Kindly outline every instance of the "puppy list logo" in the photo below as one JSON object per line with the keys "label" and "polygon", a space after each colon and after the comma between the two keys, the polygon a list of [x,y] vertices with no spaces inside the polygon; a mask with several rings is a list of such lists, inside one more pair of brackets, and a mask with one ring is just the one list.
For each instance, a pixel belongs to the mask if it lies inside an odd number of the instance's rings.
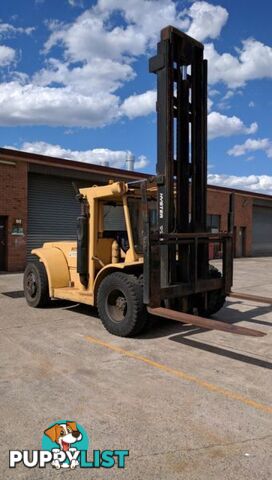
{"label": "puppy list logo", "polygon": [[75,469],[76,467],[85,468],[125,468],[125,461],[129,454],[129,450],[92,450],[92,459],[88,458],[88,436],[84,428],[79,424],[73,421],[61,420],[51,425],[44,431],[41,450],[11,450],[9,453],[9,464],[10,468],[14,468],[21,463],[28,468],[44,468],[49,464],[56,469],[66,468]]}

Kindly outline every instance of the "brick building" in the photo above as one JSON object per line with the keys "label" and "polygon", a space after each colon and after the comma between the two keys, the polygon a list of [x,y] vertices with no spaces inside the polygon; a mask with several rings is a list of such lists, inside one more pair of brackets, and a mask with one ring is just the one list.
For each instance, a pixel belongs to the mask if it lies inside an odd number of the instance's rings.
{"label": "brick building", "polygon": [[[209,186],[207,198],[208,202],[207,208],[208,212],[208,224],[213,228],[223,231],[227,231],[229,202],[230,193],[234,193],[234,254],[236,257],[251,256],[254,254],[263,254],[267,253],[265,250],[257,252],[253,244],[253,206],[257,199],[264,199],[271,204],[271,217],[270,221],[272,222],[272,197],[268,196],[260,195],[242,191],[235,190],[214,186]],[[270,253],[272,254],[272,235]]]}
{"label": "brick building", "polygon": [[[76,183],[79,187],[106,183],[110,179],[133,180],[147,177],[141,173],[49,157],[0,148],[0,271],[19,271],[24,269],[27,257],[35,246],[39,246],[45,241],[51,241],[75,238],[75,220],[79,212],[79,207],[74,198],[72,182]],[[235,212],[234,217],[234,251],[236,256],[267,255],[272,255],[272,197],[270,196],[212,186],[208,187],[208,226],[211,231],[222,231],[227,230],[227,223],[230,193],[234,193]],[[111,217],[113,223],[117,220]]]}

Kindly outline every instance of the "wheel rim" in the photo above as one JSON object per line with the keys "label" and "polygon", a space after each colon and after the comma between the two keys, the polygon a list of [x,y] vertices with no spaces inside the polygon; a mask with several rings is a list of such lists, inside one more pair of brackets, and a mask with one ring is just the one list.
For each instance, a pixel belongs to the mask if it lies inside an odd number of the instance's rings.
{"label": "wheel rim", "polygon": [[106,305],[107,313],[111,320],[117,323],[119,323],[124,320],[127,312],[127,303],[126,298],[124,294],[121,290],[117,289],[113,289],[115,290],[111,291],[107,298]]}
{"label": "wheel rim", "polygon": [[34,272],[32,271],[33,272],[29,272],[26,279],[26,289],[28,294],[31,298],[35,298],[37,291],[37,280]]}

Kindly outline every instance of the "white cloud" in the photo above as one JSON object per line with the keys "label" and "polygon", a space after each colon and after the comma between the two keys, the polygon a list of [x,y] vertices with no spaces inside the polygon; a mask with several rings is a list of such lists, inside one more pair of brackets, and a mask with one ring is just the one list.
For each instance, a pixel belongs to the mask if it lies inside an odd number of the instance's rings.
{"label": "white cloud", "polygon": [[[91,61],[93,57],[117,59],[127,61],[129,57],[144,54],[150,45],[154,46],[159,37],[160,29],[169,23],[181,28],[188,26],[188,21],[182,19],[177,11],[175,2],[171,0],[136,0],[98,0],[97,4],[83,13],[71,24],[62,24],[54,22],[50,24],[52,32],[44,47],[47,53],[55,44],[62,44],[65,49],[65,57],[73,61]],[[118,11],[125,21],[123,26],[115,26],[111,20],[113,14]]]}
{"label": "white cloud", "polygon": [[[84,94],[67,87],[59,88],[40,86],[33,84],[21,85],[19,81],[0,84],[0,125],[42,125],[76,127],[99,127],[125,116],[131,119],[155,112],[156,98],[156,91],[150,90],[138,95],[133,95],[127,98],[120,107],[118,97],[110,93]],[[208,116],[208,123],[209,139],[241,134],[251,134],[257,131],[257,124],[253,123],[247,127],[242,120],[235,116],[229,117],[216,112],[211,112]]]}
{"label": "white cloud", "polygon": [[[129,118],[146,115],[154,111],[156,94],[153,90],[129,97],[121,103],[118,90],[127,82],[135,78],[134,61],[144,54],[150,54],[158,39],[160,29],[166,25],[170,24],[187,31],[201,40],[217,38],[228,18],[226,9],[206,2],[196,1],[186,10],[178,12],[178,3],[171,0],[98,0],[95,4],[80,15],[72,23],[64,23],[53,20],[47,23],[51,33],[44,47],[44,55],[52,55],[50,59],[46,57],[44,67],[29,78],[22,72],[13,72],[13,82],[0,84],[0,124],[5,125],[35,125],[39,124],[92,127],[106,125],[125,115]],[[248,127],[237,117],[227,117],[211,111],[209,118],[211,138],[239,133],[251,133],[256,130],[256,123]],[[212,82],[224,81],[230,83],[224,55],[219,55],[211,43],[208,47],[208,55],[213,57],[210,67]],[[244,42],[244,50],[240,52],[237,58],[229,55],[232,60],[228,63],[242,69],[244,82],[250,76],[251,54],[255,55],[256,40]],[[31,28],[20,29],[0,22],[0,35],[10,35],[14,33],[31,33]],[[51,52],[56,45],[62,49],[62,57],[54,58]],[[263,57],[269,55],[269,47],[263,46]],[[116,14],[122,17],[123,22],[116,26]],[[234,78],[232,88],[237,86],[238,78]],[[236,75],[231,67],[230,78]],[[9,59],[16,53],[9,51]],[[219,126],[215,125],[215,120],[219,120]],[[213,106],[210,99],[209,110]],[[79,0],[70,0],[73,4]],[[215,59],[215,68],[211,65]],[[259,58],[258,69],[261,64]],[[262,76],[265,69],[263,65]],[[239,80],[241,84],[241,74]]]}
{"label": "white cloud", "polygon": [[[78,151],[63,148],[59,145],[55,145],[44,142],[26,142],[21,145],[20,150],[26,152],[35,153],[60,158],[83,162],[93,164],[103,165],[107,162],[110,167],[119,168],[125,168],[128,155],[132,155],[132,151],[116,151],[105,148],[98,148],[90,150]],[[141,155],[136,159],[135,166],[136,169],[141,169],[146,167],[148,163],[147,157]],[[16,149],[12,146],[6,146],[3,148]]]}
{"label": "white cloud", "polygon": [[198,40],[202,41],[208,38],[215,39],[219,36],[223,27],[226,23],[228,19],[228,13],[226,9],[220,6],[216,6],[208,3],[204,1],[197,1],[192,4],[188,11],[188,14],[192,20],[192,22],[187,33]]}
{"label": "white cloud", "polygon": [[[38,86],[41,93],[45,87],[44,99],[49,98],[51,89],[53,102],[45,111],[51,110],[50,117],[57,108],[57,118],[63,110],[63,125],[72,125],[73,117],[68,119],[62,106],[63,100],[62,91],[67,96],[65,103],[81,96],[87,97],[87,104],[97,104],[97,112],[92,109],[89,113],[87,123],[84,105],[82,112],[82,126],[94,126],[109,123],[122,115],[126,115],[133,119],[137,114],[131,111],[137,107],[131,97],[123,103],[123,109],[117,111],[121,102],[116,90],[123,86],[125,82],[132,80],[136,75],[132,66],[135,59],[156,43],[161,27],[168,23],[173,23],[181,27],[189,24],[179,18],[176,8],[176,4],[171,0],[152,0],[148,1],[140,0],[99,0],[96,5],[84,12],[71,25],[52,21],[48,25],[51,31],[49,38],[45,45],[45,53],[49,52],[55,45],[60,45],[63,49],[63,59],[49,58],[45,67],[34,75],[32,79],[31,92]],[[123,16],[124,22],[123,26],[115,26],[112,17],[117,11]],[[150,108],[149,95],[143,94],[143,100],[147,100],[147,106],[142,105],[141,110],[145,116]],[[101,98],[109,107],[99,112],[101,108],[100,103]],[[57,91],[56,87],[60,88],[60,94],[61,100],[54,101]],[[34,123],[39,124],[37,112],[34,110]],[[48,124],[53,125],[56,119],[48,118]],[[92,114],[99,115],[99,121],[95,118],[91,119]],[[20,112],[16,113],[16,118],[21,118]],[[73,125],[80,125],[79,118]],[[139,105],[137,115],[140,114]],[[74,110],[71,104],[70,111]]]}
{"label": "white cloud", "polygon": [[268,158],[272,158],[272,141],[267,138],[262,138],[264,139],[247,139],[243,144],[239,144],[235,145],[229,150],[228,149],[228,154],[236,157],[244,155],[249,152],[264,151],[266,154]]}
{"label": "white cloud", "polygon": [[[16,36],[18,34],[23,34],[30,35],[34,31],[34,27],[21,28],[23,27],[16,27],[8,23],[0,22],[0,41],[7,38]],[[15,62],[16,58],[16,50],[6,45],[0,44],[0,66],[3,67],[7,66]]]}
{"label": "white cloud", "polygon": [[[78,84],[84,82],[86,90],[87,78],[95,78],[103,67],[103,62],[111,62],[115,67],[115,71],[119,71],[119,77],[115,79],[118,88],[123,82],[135,77],[131,65],[132,61],[138,56],[146,53],[150,48],[155,46],[161,28],[168,24],[172,24],[179,28],[200,29],[202,19],[207,15],[207,21],[212,19],[211,26],[208,22],[202,29],[201,39],[205,33],[205,37],[215,38],[223,25],[223,16],[226,22],[227,14],[225,9],[211,5],[206,2],[196,2],[186,12],[178,13],[176,3],[171,0],[112,0],[98,0],[97,4],[83,13],[71,24],[65,24],[54,21],[49,22],[51,33],[45,45],[45,54],[58,44],[64,48],[65,63],[52,59],[46,68],[36,76],[36,80],[48,85],[55,80],[69,86],[71,79]],[[118,11],[124,17],[124,26],[114,26],[111,20],[113,14]],[[79,67],[73,68],[73,62],[84,62]]]}
{"label": "white cloud", "polygon": [[255,102],[254,101],[250,101],[248,105],[250,108],[256,107],[255,106]]}
{"label": "white cloud", "polygon": [[110,93],[98,93],[92,96],[83,95],[68,88],[57,88],[41,87],[31,84],[22,85],[18,82],[0,83],[0,125],[39,125],[62,126],[73,126],[92,127],[103,126],[106,122],[110,122],[116,119],[119,115],[119,111],[118,98]]}
{"label": "white cloud", "polygon": [[0,38],[3,38],[12,37],[18,34],[23,34],[30,35],[35,29],[35,27],[24,27],[26,28],[20,27],[16,27],[12,24],[4,23],[0,21]]}
{"label": "white cloud", "polygon": [[14,49],[4,45],[0,45],[0,66],[2,67],[6,66],[10,64],[15,61],[16,56],[16,52]]}
{"label": "white cloud", "polygon": [[[157,42],[160,29],[167,24],[172,24],[180,28],[200,28],[201,18],[213,18],[217,26],[207,25],[205,36],[214,38],[222,27],[227,15],[224,9],[210,5],[206,2],[196,2],[186,12],[178,13],[176,3],[171,0],[99,0],[94,6],[83,13],[70,25],[53,21],[48,23],[51,33],[45,45],[45,54],[58,44],[63,48],[63,59],[49,58],[44,68],[34,74],[31,80],[17,74],[16,81],[0,85],[0,123],[8,125],[36,125],[40,124],[89,127],[102,126],[124,116],[131,118],[147,115],[155,110],[156,92],[151,90],[138,95],[133,95],[124,100],[122,104],[116,90],[135,77],[132,65],[136,57],[147,52]],[[111,16],[117,11],[122,14],[124,21],[123,26],[115,26]]]}
{"label": "white cloud", "polygon": [[129,118],[131,119],[136,117],[148,115],[154,111],[155,111],[155,107],[157,95],[156,91],[150,90],[138,95],[135,94],[125,99],[125,100],[121,106],[121,112]]}
{"label": "white cloud", "polygon": [[73,7],[83,7],[83,0],[68,0],[69,5],[71,5]]}
{"label": "white cloud", "polygon": [[208,112],[210,112],[213,104],[214,104],[214,101],[209,97],[208,96],[207,105]]}
{"label": "white cloud", "polygon": [[242,95],[244,91],[237,89],[234,90],[228,90],[218,103],[217,105],[219,109],[226,110],[230,108],[230,105],[229,100],[235,96],[236,95]]}
{"label": "white cloud", "polygon": [[210,97],[212,97],[216,96],[220,94],[220,91],[213,88],[209,88],[208,91]]}
{"label": "white cloud", "polygon": [[211,43],[205,45],[205,56],[209,62],[209,84],[215,84],[218,82],[222,82],[226,84],[231,88],[235,88],[243,86],[250,80],[268,78],[272,78],[272,48],[252,38],[242,41],[242,49],[237,49],[238,55],[234,56],[232,54],[228,53],[219,54],[215,49],[214,45]]}
{"label": "white cloud", "polygon": [[[193,35],[201,41],[207,38],[216,38],[219,34],[228,17],[227,11],[222,7],[212,5],[206,2],[196,2],[186,11],[178,12],[176,3],[172,0],[98,0],[96,4],[81,15],[71,24],[66,24],[53,21],[49,25],[52,32],[45,45],[45,51],[48,52],[55,44],[61,44],[65,49],[65,56],[72,61],[91,61],[93,57],[127,60],[127,56],[137,56],[145,53],[150,47],[154,47],[159,37],[160,30],[167,25],[173,25],[184,30],[189,30],[189,34]],[[124,25],[115,27],[111,20],[113,14],[118,11],[124,19]],[[78,2],[74,0],[70,0],[71,5]]]}
{"label": "white cloud", "polygon": [[[233,135],[250,134],[255,133],[259,127],[254,121],[250,126],[246,126],[242,120],[235,116],[229,117],[214,111],[208,114],[208,129],[209,139],[212,139],[220,137],[228,137]],[[135,118],[141,116],[147,115],[155,111],[156,101],[156,91],[150,90],[142,94],[129,96],[121,106],[121,112],[130,118]],[[208,103],[208,107],[210,111],[213,102],[209,98]]]}
{"label": "white cloud", "polygon": [[252,123],[248,128],[241,119],[235,116],[230,117],[221,114],[217,112],[211,112],[208,116],[208,128],[209,138],[212,139],[219,137],[228,137],[233,135],[244,134],[251,134],[256,132],[258,128],[257,122]]}
{"label": "white cloud", "polygon": [[272,194],[272,176],[264,175],[235,176],[233,175],[209,174],[208,177],[208,184],[213,185],[217,185],[237,189],[248,190],[253,192],[257,192],[265,194]]}
{"label": "white cloud", "polygon": [[60,86],[68,86],[76,92],[86,95],[92,95],[101,92],[111,93],[123,85],[124,82],[131,80],[136,76],[131,66],[126,64],[117,62],[110,59],[106,59],[94,58],[91,63],[85,63],[83,66],[70,69],[68,64],[55,59],[51,59],[47,62],[49,68],[43,69],[34,75],[33,81],[36,85],[43,86],[49,86],[52,84],[57,84]]}
{"label": "white cloud", "polygon": [[233,97],[234,95],[234,91],[232,90],[228,90],[222,99],[223,100],[227,100]]}

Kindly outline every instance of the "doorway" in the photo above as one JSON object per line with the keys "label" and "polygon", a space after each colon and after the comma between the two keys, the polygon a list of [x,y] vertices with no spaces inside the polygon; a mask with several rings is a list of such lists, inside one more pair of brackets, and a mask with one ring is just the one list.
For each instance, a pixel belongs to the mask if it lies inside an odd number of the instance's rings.
{"label": "doorway", "polygon": [[240,227],[238,231],[238,238],[236,238],[236,257],[245,257],[246,255],[246,227]]}
{"label": "doorway", "polygon": [[0,271],[2,271],[6,270],[6,217],[1,217],[0,215]]}

